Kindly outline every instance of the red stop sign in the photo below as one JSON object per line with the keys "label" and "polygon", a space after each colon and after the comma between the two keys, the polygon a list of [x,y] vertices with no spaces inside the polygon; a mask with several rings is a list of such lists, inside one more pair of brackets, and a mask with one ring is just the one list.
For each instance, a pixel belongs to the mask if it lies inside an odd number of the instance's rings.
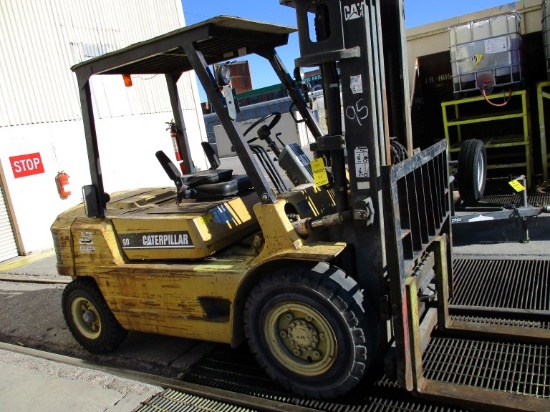
{"label": "red stop sign", "polygon": [[9,158],[14,176],[14,178],[18,178],[32,175],[44,173],[44,168],[40,153],[31,153],[33,154],[28,154],[10,157]]}

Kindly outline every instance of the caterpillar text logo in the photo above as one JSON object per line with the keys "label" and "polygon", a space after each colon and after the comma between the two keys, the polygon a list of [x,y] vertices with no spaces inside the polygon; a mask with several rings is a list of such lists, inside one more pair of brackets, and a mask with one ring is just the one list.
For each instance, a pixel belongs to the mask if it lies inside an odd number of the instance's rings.
{"label": "caterpillar text logo", "polygon": [[184,232],[143,233],[139,234],[140,233],[127,234],[120,236],[121,243],[124,249],[147,249],[154,248],[158,249],[177,248],[194,248],[189,232]]}
{"label": "caterpillar text logo", "polygon": [[366,2],[362,1],[348,6],[344,6],[344,17],[346,21],[347,21],[360,18],[365,16],[367,8]]}
{"label": "caterpillar text logo", "polygon": [[154,235],[144,235],[142,240],[144,246],[185,246],[189,245],[189,234],[156,234]]}

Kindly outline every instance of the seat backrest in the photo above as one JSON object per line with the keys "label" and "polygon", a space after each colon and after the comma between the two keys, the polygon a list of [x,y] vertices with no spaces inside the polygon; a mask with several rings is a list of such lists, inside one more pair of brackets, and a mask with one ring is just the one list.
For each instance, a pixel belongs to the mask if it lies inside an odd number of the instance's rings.
{"label": "seat backrest", "polygon": [[221,164],[221,162],[217,154],[212,146],[209,142],[201,142],[202,147],[209,162],[211,166],[211,169],[214,170],[218,168]]}
{"label": "seat backrest", "polygon": [[175,184],[178,191],[182,185],[181,173],[174,164],[162,150],[160,150],[155,153],[155,155],[163,168],[169,177]]}

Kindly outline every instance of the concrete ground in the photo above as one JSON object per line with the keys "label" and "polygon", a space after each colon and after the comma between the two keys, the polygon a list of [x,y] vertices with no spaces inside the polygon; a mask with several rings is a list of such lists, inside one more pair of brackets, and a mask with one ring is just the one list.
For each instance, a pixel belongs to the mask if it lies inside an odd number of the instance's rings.
{"label": "concrete ground", "polygon": [[[73,366],[7,350],[0,348],[0,403],[2,411],[30,411],[53,412],[68,411],[91,412],[126,412],[131,411],[138,407],[141,403],[162,390],[162,388],[118,377],[114,375],[87,368]],[[10,349],[7,345],[1,346]]]}

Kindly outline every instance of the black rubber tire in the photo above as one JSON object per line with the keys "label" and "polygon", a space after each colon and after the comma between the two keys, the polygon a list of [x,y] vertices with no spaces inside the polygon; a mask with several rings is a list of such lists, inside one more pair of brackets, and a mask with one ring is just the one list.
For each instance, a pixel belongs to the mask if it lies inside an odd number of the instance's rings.
{"label": "black rubber tire", "polygon": [[458,173],[459,193],[462,201],[467,205],[472,205],[477,203],[482,199],[485,190],[487,170],[487,158],[485,146],[482,141],[475,139],[470,139],[463,142],[460,150],[458,162]]}
{"label": "black rubber tire", "polygon": [[[94,353],[105,353],[113,350],[120,345],[127,335],[127,331],[121,326],[112,313],[95,282],[88,278],[78,278],[67,285],[62,296],[62,308],[64,317],[69,329],[76,340],[87,350]],[[87,321],[84,316],[88,317]]]}
{"label": "black rubber tire", "polygon": [[402,144],[395,138],[390,139],[390,152],[392,164],[396,164],[401,162],[407,159],[408,157],[408,153],[406,147]]}
{"label": "black rubber tire", "polygon": [[363,294],[356,282],[339,269],[323,262],[313,267],[309,266],[280,269],[267,276],[252,291],[247,301],[244,316],[245,331],[250,347],[258,362],[272,378],[278,381],[281,385],[299,395],[314,398],[328,399],[348,393],[361,379],[372,362],[371,347],[367,317],[363,305]]}

